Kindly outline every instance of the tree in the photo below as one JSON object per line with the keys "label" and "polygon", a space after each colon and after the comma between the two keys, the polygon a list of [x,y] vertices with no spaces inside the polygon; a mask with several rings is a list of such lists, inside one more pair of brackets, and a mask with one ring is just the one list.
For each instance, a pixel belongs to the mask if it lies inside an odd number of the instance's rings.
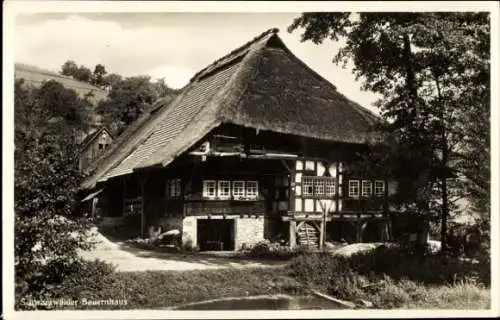
{"label": "tree", "polygon": [[92,82],[92,77],[93,75],[90,69],[82,65],[76,70],[76,72],[73,76],[75,79],[83,82],[90,83]]}
{"label": "tree", "polygon": [[78,68],[77,64],[73,61],[71,60],[67,60],[62,66],[61,70],[61,74],[64,75],[73,77],[77,72]]}
{"label": "tree", "polygon": [[91,83],[92,81],[93,75],[90,69],[82,65],[78,66],[77,65],[74,61],[70,60],[68,60],[62,65],[61,70],[61,74],[72,77],[77,80],[84,82]]}
{"label": "tree", "polygon": [[123,79],[124,78],[120,75],[115,73],[111,73],[104,76],[104,80],[103,80],[105,88],[111,90],[112,90],[114,86],[118,85]]}
{"label": "tree", "polygon": [[64,88],[54,81],[47,82],[38,89],[25,87],[22,81],[15,81],[15,192],[14,196],[15,214],[15,253],[16,305],[22,305],[26,300],[51,296],[51,289],[59,283],[65,275],[65,271],[80,266],[83,262],[77,255],[78,250],[92,247],[86,241],[87,220],[74,218],[73,213],[75,198],[81,178],[78,168],[78,147],[75,140],[75,128],[82,128],[86,126],[85,117],[76,116],[80,108],[88,102],[79,98],[74,91]]}
{"label": "tree", "polygon": [[[406,182],[413,196],[406,198],[405,203],[416,206],[417,212],[428,213],[439,209],[441,220],[441,238],[444,249],[446,245],[447,222],[453,201],[449,197],[457,190],[460,196],[467,196],[463,189],[449,190],[450,185],[459,185],[460,175],[467,177],[465,166],[459,166],[458,155],[468,148],[464,139],[468,134],[468,124],[472,119],[466,110],[474,110],[472,114],[484,114],[484,109],[489,107],[487,103],[465,99],[471,103],[462,104],[470,86],[481,84],[487,97],[484,76],[489,76],[489,60],[488,53],[489,21],[486,13],[304,13],[289,26],[289,32],[303,27],[302,41],[310,40],[317,44],[322,43],[327,38],[334,40],[345,39],[347,43],[336,54],[334,62],[345,66],[352,59],[354,66],[353,71],[357,79],[363,79],[363,89],[379,93],[383,97],[376,103],[388,124],[384,129],[395,142],[390,149],[390,156],[378,154],[377,160],[384,159],[391,165],[395,165],[398,178]],[[398,170],[398,159],[401,155],[413,170]],[[481,148],[483,156],[488,157],[484,151],[488,148]],[[489,134],[483,127],[481,135]],[[411,177],[416,170],[419,178]]]}
{"label": "tree", "polygon": [[140,115],[150,108],[155,101],[166,94],[176,92],[169,88],[162,82],[152,83],[149,76],[136,76],[118,80],[112,86],[106,100],[100,102],[97,108],[97,112],[103,116],[104,123],[117,135],[121,133],[126,127],[139,118]]}
{"label": "tree", "polygon": [[94,69],[92,80],[92,84],[93,84],[101,88],[104,87],[105,87],[105,78],[104,78],[107,73],[106,69],[105,68],[102,64],[97,64]]}

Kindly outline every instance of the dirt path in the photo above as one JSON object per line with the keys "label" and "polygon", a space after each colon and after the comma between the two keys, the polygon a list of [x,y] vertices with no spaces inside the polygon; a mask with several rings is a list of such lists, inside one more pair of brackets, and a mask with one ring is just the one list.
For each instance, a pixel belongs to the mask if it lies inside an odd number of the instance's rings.
{"label": "dirt path", "polygon": [[118,271],[133,271],[166,270],[177,271],[210,269],[225,268],[240,268],[277,267],[282,266],[287,262],[279,261],[269,261],[242,259],[228,257],[203,254],[162,253],[146,250],[141,250],[121,242],[115,242],[111,241],[99,233],[95,233],[92,237],[92,241],[96,241],[96,247],[92,251],[79,253],[83,258],[91,260],[95,259],[99,259],[107,262],[116,265]]}

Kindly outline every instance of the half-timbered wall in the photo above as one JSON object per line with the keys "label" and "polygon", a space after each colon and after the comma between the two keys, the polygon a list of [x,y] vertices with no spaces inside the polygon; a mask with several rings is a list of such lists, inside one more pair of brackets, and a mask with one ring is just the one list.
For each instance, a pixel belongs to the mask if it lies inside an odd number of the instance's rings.
{"label": "half-timbered wall", "polygon": [[[342,214],[377,210],[383,211],[384,199],[390,188],[386,181],[371,177],[360,177],[350,173],[347,167],[356,160],[356,154],[363,150],[363,146],[331,143],[322,141],[228,125],[224,125],[215,130],[186,153],[178,158],[166,168],[139,171],[127,176],[112,179],[111,184],[121,191],[120,195],[108,193],[109,200],[116,202],[118,198],[122,214],[134,203],[144,211],[144,221],[134,222],[145,231],[151,226],[161,226],[164,231],[176,229],[182,232],[184,240],[194,246],[201,244],[208,235],[200,232],[200,226],[211,226],[217,228],[218,223],[206,221],[221,218],[220,229],[231,233],[233,238],[231,246],[238,250],[240,246],[250,244],[265,238],[276,240],[294,236],[291,232],[305,233],[308,237],[311,230],[323,230],[323,223],[318,223],[324,211],[327,215],[326,231],[341,237],[342,232],[334,231],[340,227],[334,224],[334,219],[343,219]],[[250,182],[258,184],[258,196],[246,197],[244,191],[232,192],[236,188],[243,188]],[[359,182],[357,196],[352,194],[349,184],[351,180]],[[360,222],[360,216],[354,226],[356,230],[373,228]],[[211,180],[213,188],[209,196],[204,189],[204,184]],[[229,187],[229,194],[219,194],[219,189]],[[303,228],[295,231],[294,225]],[[380,187],[381,180],[383,184],[383,191]],[[375,196],[375,183],[378,188]],[[344,225],[343,230],[350,229]],[[208,148],[212,153],[206,152]]]}

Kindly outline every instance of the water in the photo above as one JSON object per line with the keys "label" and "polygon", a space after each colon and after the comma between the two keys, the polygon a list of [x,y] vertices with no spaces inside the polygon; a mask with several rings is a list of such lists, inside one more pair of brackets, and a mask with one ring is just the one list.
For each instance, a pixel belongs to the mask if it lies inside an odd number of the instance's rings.
{"label": "water", "polygon": [[260,296],[237,298],[230,298],[205,301],[182,306],[174,308],[176,310],[318,310],[341,309],[339,306],[332,302],[325,299],[313,296],[295,296],[279,295],[277,296]]}

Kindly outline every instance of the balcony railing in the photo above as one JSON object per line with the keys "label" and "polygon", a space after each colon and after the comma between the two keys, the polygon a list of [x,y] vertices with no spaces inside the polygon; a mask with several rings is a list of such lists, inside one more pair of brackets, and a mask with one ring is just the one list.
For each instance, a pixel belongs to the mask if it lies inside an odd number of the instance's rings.
{"label": "balcony railing", "polygon": [[248,214],[251,215],[263,215],[265,212],[265,201],[263,198],[247,199],[236,199],[232,198],[224,199],[212,199],[201,197],[190,197],[184,200],[184,211],[185,215],[238,215]]}

